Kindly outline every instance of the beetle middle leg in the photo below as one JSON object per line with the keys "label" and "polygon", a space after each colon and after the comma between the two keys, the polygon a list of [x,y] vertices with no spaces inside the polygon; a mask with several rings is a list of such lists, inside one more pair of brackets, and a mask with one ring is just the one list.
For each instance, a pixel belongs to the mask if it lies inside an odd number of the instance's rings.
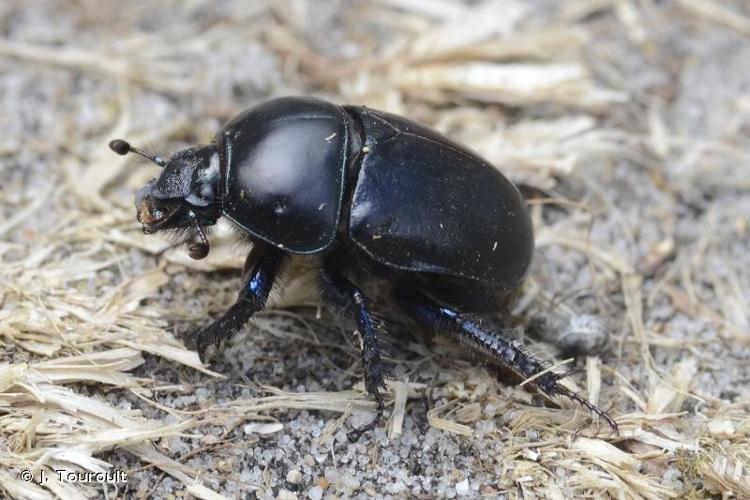
{"label": "beetle middle leg", "polygon": [[242,276],[242,282],[237,301],[217,320],[207,327],[195,333],[193,340],[202,362],[206,360],[205,352],[209,346],[231,338],[253,315],[264,307],[275,280],[279,268],[284,259],[284,255],[274,249],[256,245],[247,256]]}
{"label": "beetle middle leg", "polygon": [[396,294],[397,302],[406,313],[419,323],[434,330],[435,334],[447,333],[489,357],[490,361],[510,371],[523,380],[530,380],[529,385],[548,396],[563,396],[575,401],[606,421],[614,431],[618,432],[618,425],[611,416],[583,397],[563,386],[559,381],[570,373],[559,374],[546,370],[548,365],[532,356],[529,352],[503,336],[485,327],[479,322],[449,307],[440,306],[420,292],[409,290],[399,290]]}
{"label": "beetle middle leg", "polygon": [[364,433],[374,428],[381,421],[384,411],[384,402],[381,391],[385,386],[385,370],[382,362],[377,334],[368,306],[368,300],[360,289],[330,265],[324,264],[322,274],[323,282],[328,292],[328,298],[335,303],[348,309],[352,308],[356,318],[364,373],[364,381],[366,390],[375,400],[377,407],[376,417],[369,423],[361,428],[356,429],[349,434],[350,440],[355,441]]}

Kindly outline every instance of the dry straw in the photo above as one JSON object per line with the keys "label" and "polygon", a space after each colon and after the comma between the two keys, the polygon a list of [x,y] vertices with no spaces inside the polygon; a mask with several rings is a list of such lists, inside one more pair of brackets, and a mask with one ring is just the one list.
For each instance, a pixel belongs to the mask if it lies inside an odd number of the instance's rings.
{"label": "dry straw", "polygon": [[[224,498],[204,485],[201,472],[178,462],[168,437],[200,438],[202,426],[219,425],[231,429],[243,423],[245,433],[273,435],[283,427],[268,415],[291,410],[328,410],[342,415],[374,409],[360,386],[344,392],[286,392],[272,386],[258,389],[267,396],[209,405],[190,413],[160,405],[156,390],[164,381],[133,375],[147,353],[217,378],[167,330],[166,316],[197,323],[199,314],[174,301],[167,316],[159,292],[179,270],[237,269],[242,260],[225,227],[218,229],[209,259],[196,263],[158,237],[140,235],[129,206],[111,189],[114,185],[134,186],[131,163],[104,150],[108,138],[123,135],[163,143],[180,136],[190,122],[185,120],[140,131],[131,130],[130,104],[142,87],[178,96],[201,87],[184,64],[186,53],[209,53],[218,39],[242,35],[228,22],[192,37],[183,45],[137,35],[97,48],[0,40],[0,54],[24,65],[51,65],[75,72],[94,73],[119,85],[118,120],[95,141],[85,156],[64,155],[61,166],[34,200],[13,209],[14,215],[0,224],[0,333],[6,347],[0,370],[0,490],[17,498],[74,498],[95,493],[91,486],[57,482],[54,468],[99,472],[111,469],[106,452],[118,448],[180,480],[192,495],[205,499]],[[586,20],[595,14],[614,14],[635,43],[648,43],[655,25],[644,22],[646,0],[572,0],[550,16],[538,16],[527,1],[487,0],[472,6],[447,1],[382,0],[357,5],[345,19],[353,23],[369,20],[390,26],[391,34],[386,40],[359,39],[369,56],[338,62],[315,52],[304,42],[305,11],[295,2],[255,2],[233,18],[294,69],[289,88],[321,88],[333,98],[409,114],[434,125],[479,151],[516,177],[554,188],[554,177],[576,176],[581,165],[591,161],[628,161],[647,166],[655,157],[641,155],[644,148],[663,153],[691,147],[690,141],[665,131],[657,108],[651,108],[651,133],[643,134],[602,125],[601,117],[640,98],[627,88],[604,85],[592,77],[592,62],[584,57],[584,48],[597,41]],[[447,433],[476,436],[474,424],[488,405],[498,408],[508,422],[482,438],[505,443],[508,454],[497,475],[497,489],[553,499],[577,495],[628,498],[670,498],[700,487],[703,492],[750,497],[747,402],[731,404],[696,393],[696,379],[708,369],[691,356],[661,372],[651,355],[656,346],[669,346],[669,339],[644,324],[644,310],[653,300],[644,295],[644,277],[627,245],[594,241],[587,231],[591,214],[572,203],[564,220],[548,227],[537,217],[537,244],[540,249],[557,248],[583,257],[593,271],[597,295],[622,295],[622,309],[617,312],[624,335],[610,342],[618,355],[587,359],[585,394],[615,416],[622,432],[617,437],[575,405],[557,400],[562,409],[536,406],[523,388],[501,386],[485,370],[439,366],[451,376],[436,383],[444,403],[435,403],[427,413],[428,424]],[[704,304],[685,286],[699,266],[678,256],[674,261],[685,265],[655,285],[657,294],[665,294],[685,316],[709,322],[730,339],[747,339],[749,311],[736,282],[719,280],[720,310]],[[748,37],[750,19],[709,0],[678,0],[679,13],[694,22],[719,25]],[[426,395],[427,386],[399,379],[388,384],[388,437],[398,440],[411,399]],[[66,200],[57,224],[24,240],[16,236],[16,228],[47,210],[49,199]],[[146,418],[140,410],[125,410],[101,394],[111,389],[120,394],[131,393],[165,411],[168,419]],[[309,332],[266,315],[257,326],[292,342],[310,337]],[[304,277],[292,282],[278,306],[314,302]],[[23,481],[16,475],[20,469],[47,471],[51,481],[44,485]],[[671,465],[677,465],[686,489],[677,492],[661,478]],[[668,240],[651,256],[651,268],[658,268],[675,250]],[[343,418],[332,420],[318,442],[325,443],[343,423]],[[130,263],[131,256],[163,253],[156,268],[151,258]],[[520,117],[507,126],[506,106],[521,110]],[[604,202],[596,208],[617,219],[617,208]],[[727,155],[736,154],[731,145],[706,144]],[[524,115],[524,111],[542,107],[549,112]],[[631,240],[625,229],[616,238]]]}

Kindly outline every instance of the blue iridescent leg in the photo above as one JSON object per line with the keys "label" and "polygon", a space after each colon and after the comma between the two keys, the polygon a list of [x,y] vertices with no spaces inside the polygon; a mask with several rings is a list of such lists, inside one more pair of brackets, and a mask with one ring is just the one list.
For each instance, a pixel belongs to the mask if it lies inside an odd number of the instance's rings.
{"label": "blue iridescent leg", "polygon": [[353,310],[357,322],[362,364],[363,364],[365,389],[375,399],[377,406],[377,415],[370,423],[359,429],[352,431],[349,435],[350,440],[355,441],[364,433],[374,428],[381,421],[384,411],[384,401],[380,391],[385,387],[384,372],[376,330],[369,312],[367,299],[359,289],[345,277],[330,266],[324,265],[322,277],[329,299],[340,306]]}
{"label": "blue iridescent leg", "polygon": [[242,284],[237,300],[223,316],[206,328],[201,330],[195,334],[195,342],[196,348],[202,361],[206,359],[206,349],[213,344],[218,345],[221,341],[230,339],[255,313],[264,307],[284,255],[276,251],[258,247],[254,247],[253,251],[248,254],[242,276]]}
{"label": "blue iridescent leg", "polygon": [[437,334],[446,333],[457,338],[461,342],[487,355],[490,361],[513,373],[521,380],[530,380],[528,385],[548,396],[563,396],[577,402],[605,420],[617,434],[618,427],[615,421],[605,412],[578,394],[564,387],[559,381],[567,375],[546,371],[548,365],[532,356],[520,346],[499,334],[481,325],[481,323],[450,308],[439,306],[421,293],[412,291],[402,291],[396,295],[398,302],[408,315]]}

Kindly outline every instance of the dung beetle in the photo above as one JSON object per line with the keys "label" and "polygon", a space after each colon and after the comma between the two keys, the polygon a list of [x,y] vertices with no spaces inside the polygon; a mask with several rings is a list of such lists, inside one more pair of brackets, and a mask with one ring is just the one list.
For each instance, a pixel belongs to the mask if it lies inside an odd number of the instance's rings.
{"label": "dung beetle", "polygon": [[353,435],[373,428],[383,416],[385,376],[375,319],[371,312],[365,283],[376,281],[386,284],[387,293],[415,323],[436,333],[445,333],[470,346],[546,395],[568,397],[605,419],[616,432],[618,426],[609,415],[559,382],[566,375],[555,373],[521,346],[483,324],[480,315],[497,311],[521,284],[531,262],[534,247],[531,221],[521,192],[493,166],[473,152],[428,127],[399,116],[359,106],[341,106],[309,97],[286,97],[266,101],[235,116],[217,133],[212,143],[177,152],[167,162],[117,139],[109,144],[117,154],[137,153],[164,167],[159,177],[147,183],[136,195],[137,218],[146,233],[175,228],[188,234],[190,257],[203,259],[210,249],[205,230],[223,216],[229,219],[242,237],[252,244],[244,269],[238,299],[222,317],[191,337],[202,360],[208,346],[229,338],[263,307],[282,267],[301,255],[315,258],[320,271],[319,284],[329,300],[351,312],[356,322],[366,389],[377,403],[377,417]]}

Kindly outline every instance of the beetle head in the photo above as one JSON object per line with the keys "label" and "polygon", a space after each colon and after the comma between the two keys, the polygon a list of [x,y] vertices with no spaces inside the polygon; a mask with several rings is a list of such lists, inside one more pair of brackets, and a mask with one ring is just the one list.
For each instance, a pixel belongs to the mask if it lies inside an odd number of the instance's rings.
{"label": "beetle head", "polygon": [[162,173],[139,190],[135,198],[137,219],[143,226],[143,231],[148,234],[165,229],[194,229],[201,241],[202,249],[193,244],[190,250],[191,257],[202,258],[208,253],[208,242],[201,227],[215,224],[221,212],[219,196],[220,180],[220,162],[218,150],[215,145],[200,146],[184,150],[175,154],[166,162],[157,156],[152,156],[131,146],[124,141],[116,140],[110,143],[110,148],[119,154],[134,152],[152,160],[163,168]]}

